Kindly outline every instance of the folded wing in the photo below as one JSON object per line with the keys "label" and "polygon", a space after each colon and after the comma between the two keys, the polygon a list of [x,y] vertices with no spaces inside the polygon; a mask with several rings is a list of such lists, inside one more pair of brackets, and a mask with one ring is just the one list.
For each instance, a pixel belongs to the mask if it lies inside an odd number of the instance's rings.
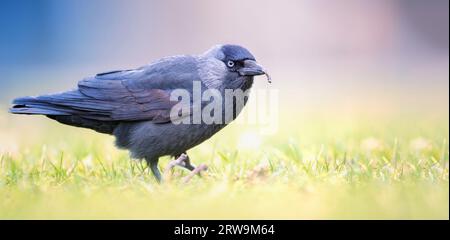
{"label": "folded wing", "polygon": [[197,75],[195,58],[181,56],[174,58],[168,58],[138,69],[103,73],[81,80],[78,84],[78,89],[57,94],[19,98],[14,100],[11,112],[19,114],[40,114],[50,116],[74,116],[78,118],[94,121],[116,122],[125,121],[140,121],[145,120],[160,123],[170,122],[170,110],[178,102],[170,101],[170,95],[173,90],[181,88],[186,89],[192,89],[192,82],[199,79]]}

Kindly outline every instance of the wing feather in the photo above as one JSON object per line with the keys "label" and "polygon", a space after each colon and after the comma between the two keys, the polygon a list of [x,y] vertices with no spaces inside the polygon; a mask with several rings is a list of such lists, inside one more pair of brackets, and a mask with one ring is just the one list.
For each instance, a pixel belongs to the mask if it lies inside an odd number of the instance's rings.
{"label": "wing feather", "polygon": [[115,71],[103,73],[79,81],[78,89],[57,94],[21,98],[15,99],[11,112],[22,114],[42,114],[52,116],[61,115],[70,115],[92,120],[113,122],[118,121],[134,121],[147,120],[162,123],[170,121],[170,109],[179,102],[170,101],[170,95],[173,90],[180,88],[192,90],[192,82],[199,79],[196,66],[196,58],[187,56],[179,56],[166,58],[152,64],[133,70]]}

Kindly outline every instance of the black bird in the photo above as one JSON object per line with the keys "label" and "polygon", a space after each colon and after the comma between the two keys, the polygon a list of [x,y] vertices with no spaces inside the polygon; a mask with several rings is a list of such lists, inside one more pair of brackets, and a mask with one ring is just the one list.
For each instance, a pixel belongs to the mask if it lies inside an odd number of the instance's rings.
{"label": "black bird", "polygon": [[[254,56],[245,48],[235,45],[218,45],[200,55],[185,55],[166,57],[136,69],[105,72],[79,81],[77,89],[55,94],[32,97],[24,97],[13,100],[13,105],[9,112],[16,114],[31,114],[44,115],[61,123],[73,126],[92,129],[100,133],[113,134],[116,138],[116,144],[119,148],[128,149],[132,157],[146,160],[157,180],[161,182],[161,175],[157,165],[159,157],[169,155],[176,157],[184,156],[184,162],[182,166],[192,171],[194,168],[185,154],[187,150],[205,141],[225,126],[230,120],[234,120],[240,112],[236,106],[236,102],[232,100],[234,113],[228,121],[222,117],[223,122],[210,124],[202,122],[198,124],[175,124],[173,120],[187,117],[192,120],[195,109],[193,99],[189,100],[191,112],[181,116],[177,113],[175,118],[171,111],[179,102],[170,98],[176,89],[186,90],[192,98],[195,80],[200,84],[202,93],[207,90],[216,89],[223,97],[226,89],[234,90],[239,89],[245,91],[251,88],[254,76],[266,74],[270,83],[270,77],[261,66],[257,64]],[[201,102],[201,108],[208,104]]]}

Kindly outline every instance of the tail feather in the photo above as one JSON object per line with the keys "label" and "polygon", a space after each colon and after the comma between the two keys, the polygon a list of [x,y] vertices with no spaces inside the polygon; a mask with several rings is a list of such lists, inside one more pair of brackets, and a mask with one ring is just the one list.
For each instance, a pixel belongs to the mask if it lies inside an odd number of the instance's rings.
{"label": "tail feather", "polygon": [[90,106],[94,107],[95,103],[92,100],[86,99],[76,90],[59,94],[38,96],[39,97],[22,97],[13,100],[13,105],[9,110],[10,113],[17,114],[40,115],[44,115],[61,123],[73,126],[92,129],[98,132],[103,133],[112,134],[118,123],[111,121],[91,120],[83,117],[86,116],[93,116],[100,113],[103,109],[99,109],[99,112],[88,112],[81,110],[79,106]]}
{"label": "tail feather", "polygon": [[9,109],[9,112],[15,114],[19,114],[38,115],[69,115],[69,114],[62,112],[59,111],[46,109],[33,107],[23,107],[17,106],[19,107],[14,106],[13,108]]}
{"label": "tail feather", "polygon": [[24,97],[18,98],[13,100],[13,106],[9,110],[10,113],[17,114],[28,114],[49,115],[70,115],[69,109],[59,106],[53,104],[49,102],[45,102],[35,97]]}

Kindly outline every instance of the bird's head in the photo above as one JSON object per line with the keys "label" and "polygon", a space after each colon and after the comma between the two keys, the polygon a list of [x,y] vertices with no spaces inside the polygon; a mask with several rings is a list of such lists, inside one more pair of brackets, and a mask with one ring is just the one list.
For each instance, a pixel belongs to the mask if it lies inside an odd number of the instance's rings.
{"label": "bird's head", "polygon": [[250,87],[253,81],[253,77],[259,75],[266,75],[269,82],[271,81],[270,77],[264,68],[258,64],[255,58],[246,48],[236,45],[225,44],[227,45],[217,45],[212,48],[203,54],[202,56],[208,64],[208,74],[202,74],[207,78],[211,78],[206,80],[206,84],[210,83],[212,85],[226,85],[231,84],[237,87],[245,88]]}

